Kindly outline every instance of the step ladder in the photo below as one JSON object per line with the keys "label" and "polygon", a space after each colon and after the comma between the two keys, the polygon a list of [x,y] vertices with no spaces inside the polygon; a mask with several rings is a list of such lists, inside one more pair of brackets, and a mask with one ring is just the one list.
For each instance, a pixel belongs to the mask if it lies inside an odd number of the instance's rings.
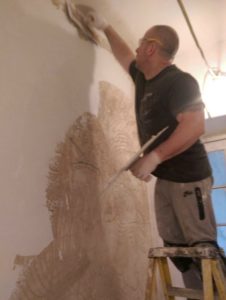
{"label": "step ladder", "polygon": [[[148,255],[149,259],[148,277],[146,289],[145,300],[156,300],[156,283],[158,271],[160,276],[161,281],[165,298],[168,300],[173,300],[177,297],[184,297],[190,299],[215,300],[215,299],[226,300],[226,282],[219,259],[219,250],[212,247],[160,247],[158,248],[151,248]],[[182,288],[172,286],[172,282],[167,259],[169,257],[182,257],[199,258],[201,261],[202,276],[203,284],[203,289],[201,290]]]}

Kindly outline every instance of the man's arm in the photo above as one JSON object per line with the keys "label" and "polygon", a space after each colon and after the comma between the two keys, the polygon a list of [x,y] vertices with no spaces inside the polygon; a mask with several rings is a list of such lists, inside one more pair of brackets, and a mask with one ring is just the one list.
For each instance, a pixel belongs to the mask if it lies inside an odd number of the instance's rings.
{"label": "man's arm", "polygon": [[202,109],[201,110],[189,111],[184,112],[177,115],[177,120],[179,123],[175,130],[168,139],[156,148],[155,151],[162,161],[169,159],[183,152],[195,143],[204,132],[204,113]]}
{"label": "man's arm", "polygon": [[130,169],[133,175],[142,180],[148,181],[148,177],[151,172],[153,172],[160,163],[173,157],[183,152],[194,144],[204,132],[204,114],[203,110],[198,110],[192,111],[192,110],[177,114],[178,125],[174,132],[171,134],[169,138],[149,153],[140,158]]}
{"label": "man's arm", "polygon": [[94,10],[93,10],[88,14],[87,19],[87,21],[88,25],[104,32],[108,40],[112,50],[113,54],[117,60],[121,65],[127,72],[129,71],[129,67],[131,63],[135,58],[134,54],[127,44],[113,28],[105,19]]}
{"label": "man's arm", "polygon": [[128,72],[129,71],[129,67],[131,63],[135,58],[135,56],[132,51],[126,43],[113,28],[112,26],[108,25],[104,30],[104,32],[110,44],[113,54],[122,67]]}
{"label": "man's arm", "polygon": [[118,61],[124,69],[128,72],[131,62],[135,59],[135,55],[126,43],[106,20],[100,15],[91,7],[80,5],[81,10],[81,6],[86,9],[86,14],[84,17],[84,12],[78,10],[80,9],[69,0],[66,0],[67,15],[73,23],[77,26],[77,17],[80,13],[83,17],[83,21],[87,23],[88,26],[95,28],[102,31],[106,36],[110,44],[113,54]]}

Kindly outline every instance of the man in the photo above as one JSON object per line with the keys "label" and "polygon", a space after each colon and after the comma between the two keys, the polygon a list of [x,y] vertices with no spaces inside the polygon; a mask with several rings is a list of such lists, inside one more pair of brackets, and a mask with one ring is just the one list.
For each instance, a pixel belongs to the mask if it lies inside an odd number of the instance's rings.
{"label": "man", "polygon": [[[211,170],[205,149],[199,140],[204,131],[204,107],[197,82],[191,75],[180,70],[172,63],[179,46],[178,36],[174,29],[165,25],[158,25],[150,28],[140,40],[135,56],[131,50],[124,41],[108,23],[94,11],[91,11],[87,17],[89,25],[104,32],[110,44],[114,56],[122,66],[131,76],[135,84],[136,90],[135,106],[138,132],[141,146],[154,135],[167,126],[169,127],[145,153],[142,157],[133,164],[130,170],[134,176],[141,180],[148,182],[151,178],[151,174],[155,175],[157,179],[155,190],[155,205],[157,224],[160,235],[166,246],[184,246],[209,245],[217,247],[216,238],[216,225],[210,198],[212,180],[211,179]],[[182,273],[186,287],[200,287],[201,281],[197,282],[197,273],[194,268],[193,262],[189,259],[174,259],[174,263]]]}

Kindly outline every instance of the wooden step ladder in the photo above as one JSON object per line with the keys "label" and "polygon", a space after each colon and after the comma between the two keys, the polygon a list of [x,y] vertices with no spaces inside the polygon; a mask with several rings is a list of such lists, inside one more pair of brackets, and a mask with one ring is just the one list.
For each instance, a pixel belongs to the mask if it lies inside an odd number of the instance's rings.
{"label": "wooden step ladder", "polygon": [[[149,263],[147,284],[146,291],[145,300],[156,300],[156,282],[158,269],[163,289],[165,299],[169,300],[173,300],[177,297],[184,297],[190,299],[212,300],[217,299],[222,300],[226,300],[226,282],[219,259],[219,250],[211,247],[164,247],[158,248],[150,248],[148,256],[150,260]],[[203,288],[202,290],[174,287],[172,284],[167,258],[170,257],[182,257],[199,258],[201,261]],[[215,285],[215,291],[214,288],[214,283]],[[215,298],[216,295],[219,296]]]}

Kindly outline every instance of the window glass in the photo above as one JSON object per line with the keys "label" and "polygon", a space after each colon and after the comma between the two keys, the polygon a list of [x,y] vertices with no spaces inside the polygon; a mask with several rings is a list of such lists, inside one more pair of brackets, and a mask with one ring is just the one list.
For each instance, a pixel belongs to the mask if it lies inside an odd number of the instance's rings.
{"label": "window glass", "polygon": [[226,225],[226,190],[224,189],[218,189],[212,191],[212,202],[215,214],[217,224],[218,223],[225,223]]}
{"label": "window glass", "polygon": [[219,246],[224,249],[225,255],[226,253],[226,227],[220,226],[216,228],[218,229],[217,230],[218,242]]}
{"label": "window glass", "polygon": [[214,186],[217,186],[226,185],[226,165],[225,152],[222,150],[218,151],[209,152],[208,155],[212,169],[213,173],[214,182]]}
{"label": "window glass", "polygon": [[219,150],[217,151],[209,152],[208,155],[212,169],[213,173],[214,187],[217,188],[212,190],[212,202],[216,220],[217,224],[217,239],[219,246],[223,248],[226,254],[226,226],[222,225],[226,223],[226,168],[226,158],[225,160],[226,155],[224,150]]}

